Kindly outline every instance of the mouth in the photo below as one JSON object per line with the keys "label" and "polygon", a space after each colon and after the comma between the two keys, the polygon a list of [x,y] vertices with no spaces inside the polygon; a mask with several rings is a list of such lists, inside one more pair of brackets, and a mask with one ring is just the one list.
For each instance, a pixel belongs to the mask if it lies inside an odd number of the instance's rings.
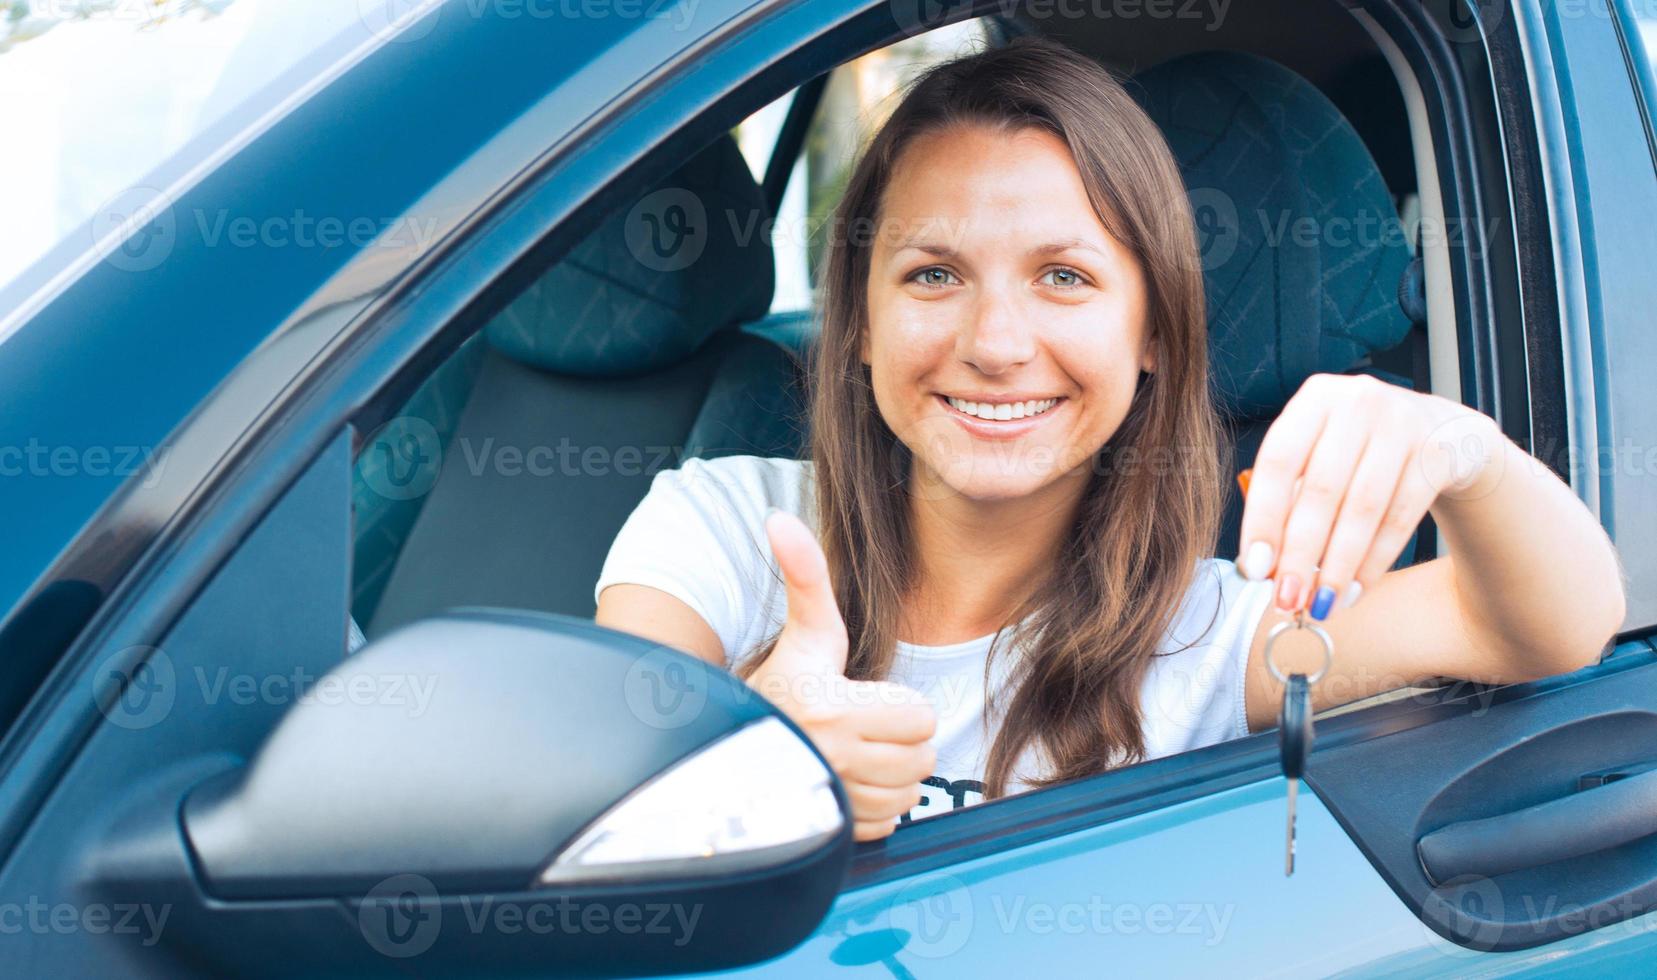
{"label": "mouth", "polygon": [[988,440],[1008,440],[1021,438],[1034,429],[1044,425],[1056,415],[1060,414],[1068,399],[1064,397],[992,401],[981,401],[940,394],[936,398],[945,406],[946,413],[973,437]]}
{"label": "mouth", "polygon": [[957,413],[982,421],[993,422],[1005,422],[1029,419],[1044,415],[1058,406],[1064,399],[1060,397],[1011,401],[976,401],[945,395],[938,396]]}

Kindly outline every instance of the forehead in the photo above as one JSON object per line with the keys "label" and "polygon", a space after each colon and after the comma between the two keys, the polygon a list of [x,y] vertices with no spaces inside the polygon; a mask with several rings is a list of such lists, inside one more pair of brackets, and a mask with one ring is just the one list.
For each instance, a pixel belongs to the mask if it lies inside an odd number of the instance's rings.
{"label": "forehead", "polygon": [[947,234],[959,239],[954,247],[1026,236],[1093,239],[1103,246],[1111,239],[1093,206],[1081,174],[1064,140],[1043,129],[1029,128],[1009,131],[985,126],[959,126],[924,134],[912,139],[899,156],[881,200],[882,230],[881,241],[892,247],[914,237]]}

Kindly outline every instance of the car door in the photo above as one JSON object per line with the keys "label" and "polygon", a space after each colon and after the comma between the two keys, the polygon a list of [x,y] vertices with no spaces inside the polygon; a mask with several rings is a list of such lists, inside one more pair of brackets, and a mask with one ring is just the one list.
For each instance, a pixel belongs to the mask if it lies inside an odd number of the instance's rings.
{"label": "car door", "polygon": [[[1281,874],[1286,790],[1272,733],[917,822],[884,841],[859,846],[843,896],[815,936],[785,957],[739,973],[790,976],[838,967],[871,976],[1005,975],[1020,972],[1204,975],[1222,968],[1243,975],[1464,975],[1645,973],[1657,947],[1657,825],[1650,816],[1657,769],[1657,653],[1650,643],[1657,578],[1648,571],[1651,479],[1644,462],[1649,392],[1633,378],[1656,364],[1649,327],[1652,279],[1634,269],[1651,254],[1645,216],[1657,202],[1648,119],[1641,116],[1639,28],[1628,9],[1518,5],[1405,24],[1441,36],[1453,60],[1493,62],[1503,134],[1487,149],[1513,177],[1494,187],[1515,240],[1519,310],[1484,322],[1488,335],[1464,341],[1467,399],[1499,417],[1508,433],[1568,478],[1613,532],[1629,572],[1630,612],[1621,637],[1600,665],[1562,678],[1496,689],[1459,684],[1322,720],[1299,812],[1299,861],[1293,878]],[[1490,176],[1476,153],[1451,166]],[[1399,11],[1367,3],[1379,22]]]}
{"label": "car door", "polygon": [[[322,695],[315,688],[345,652],[351,540],[349,486],[353,448],[409,363],[433,355],[433,336],[464,331],[461,314],[527,250],[563,248],[587,213],[603,210],[603,188],[738,78],[757,77],[775,49],[766,43],[740,50],[725,74],[691,72],[688,51],[723,50],[752,35],[749,4],[711,2],[601,16],[458,2],[419,5],[408,19],[365,22],[320,79],[246,124],[221,155],[192,160],[107,234],[75,238],[98,248],[21,282],[9,307],[0,365],[10,397],[4,441],[164,447],[165,471],[80,481],[8,480],[0,490],[10,511],[39,518],[6,555],[4,647],[10,664],[0,754],[0,928],[7,967],[29,975],[169,975],[231,961],[250,971],[278,971],[284,942],[326,960],[334,940],[302,928],[258,942],[228,937],[218,948],[170,948],[161,940],[180,901],[158,889],[151,900],[110,902],[93,884],[117,823],[136,799],[157,800],[252,757],[277,723]],[[330,969],[399,970],[352,926]],[[371,223],[372,232],[307,246],[291,236],[302,220]],[[252,244],[211,238],[217,217],[253,222]],[[800,18],[818,25],[841,14],[830,6]],[[61,379],[63,389],[41,392],[41,378]]]}
{"label": "car door", "polygon": [[[274,335],[248,334],[182,379],[176,400],[195,409],[175,442],[201,449],[160,521],[140,501],[119,501],[52,569],[64,579],[117,531],[128,537],[91,624],[59,660],[9,738],[0,788],[1,893],[72,908],[118,799],[177,786],[250,753],[291,704],[259,692],[259,679],[336,663],[343,650],[349,536],[341,486],[311,472],[317,460],[348,457],[354,420],[364,429],[407,395],[407,378],[456,347],[474,310],[510,287],[514,259],[565,245],[608,183],[696,142],[849,56],[968,9],[803,2],[727,9],[691,39],[599,20],[581,46],[552,28],[475,12],[415,27],[367,70],[387,108],[386,140],[472,62],[582,48],[496,102],[489,126],[399,144],[387,164],[419,171],[396,181],[360,180],[354,193],[385,192],[372,206],[396,215],[419,202],[443,217],[441,247],[335,261],[295,272],[280,295],[249,266],[223,270],[258,285]],[[1657,655],[1640,635],[1651,623],[1630,618],[1630,636],[1605,663],[1574,676],[1495,691],[1454,688],[1350,713],[1323,723],[1300,813],[1301,863],[1293,879],[1281,876],[1284,787],[1270,733],[920,822],[858,852],[840,899],[810,940],[755,970],[814,975],[835,967],[894,976],[1063,969],[1192,972],[1452,971],[1557,961],[1604,966],[1650,953],[1650,883],[1623,879],[1656,873],[1642,839],[1584,853],[1604,866],[1591,895],[1571,891],[1572,858],[1516,892],[1498,874],[1436,897],[1409,876],[1415,841],[1428,832],[1571,794],[1582,777],[1634,778],[1644,760]],[[82,923],[63,935],[30,933],[26,966],[51,974],[189,967],[156,959],[151,933],[95,934]],[[168,656],[192,687],[188,707],[168,706],[163,724],[123,728],[108,709],[121,698],[143,718],[161,689],[131,669],[153,647],[183,651],[195,644],[207,659]],[[1582,61],[1603,53],[1592,21],[1559,22],[1533,9],[1522,14],[1524,70],[1543,78],[1538,45],[1583,44]],[[1606,249],[1610,230],[1564,221],[1559,194],[1602,185],[1549,170],[1551,226]],[[334,148],[352,132],[333,104],[292,124],[311,143]],[[1626,72],[1617,86],[1594,88],[1596,112],[1627,129],[1633,92]],[[295,174],[250,156],[251,171],[315,189],[335,178],[326,160]],[[206,270],[175,264],[177,278],[110,310],[119,323]],[[184,614],[211,583],[234,594],[205,624]],[[1633,419],[1608,407],[1587,426],[1575,402],[1566,414],[1574,434]],[[1611,336],[1604,316],[1578,321],[1591,351]],[[230,676],[255,677],[253,704],[236,705]],[[340,965],[379,964],[365,948],[340,946]],[[1581,270],[1557,269],[1559,292],[1588,288]],[[54,303],[46,320],[68,329],[76,314]],[[64,298],[114,296],[115,279]],[[1654,194],[1649,168],[1623,192]],[[1603,373],[1606,360],[1588,356],[1569,369]],[[1557,731],[1533,757],[1511,753]],[[1612,485],[1613,500],[1629,500],[1638,484]],[[184,323],[203,333],[212,325],[204,311]],[[1528,414],[1504,425],[1547,431]],[[1482,780],[1508,793],[1465,792]]]}

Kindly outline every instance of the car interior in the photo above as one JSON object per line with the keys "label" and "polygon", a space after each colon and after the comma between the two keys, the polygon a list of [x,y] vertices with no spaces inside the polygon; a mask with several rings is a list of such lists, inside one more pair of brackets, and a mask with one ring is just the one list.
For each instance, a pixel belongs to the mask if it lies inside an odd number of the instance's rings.
{"label": "car interior", "polygon": [[[592,589],[611,540],[657,472],[691,456],[809,454],[800,396],[813,333],[810,309],[777,309],[771,241],[713,219],[699,260],[686,265],[640,262],[630,249],[624,205],[514,298],[421,383],[393,420],[362,442],[355,476],[353,617],[369,637],[455,606],[505,606],[592,617]],[[1235,470],[1249,466],[1266,428],[1304,379],[1315,372],[1364,372],[1403,386],[1455,395],[1454,309],[1427,289],[1437,238],[1417,230],[1438,205],[1423,209],[1420,141],[1380,34],[1337,5],[1270,3],[1213,26],[1172,18],[1117,21],[982,19],[977,44],[1002,44],[1023,33],[1049,33],[1117,72],[1165,134],[1184,172],[1203,251],[1214,389],[1235,445]],[[776,210],[805,138],[798,125],[785,124],[767,167],[754,167],[726,134],[629,200],[686,192],[718,211]],[[1242,502],[1230,486],[1216,556],[1234,558]],[[810,122],[824,87],[807,83],[792,95],[790,119]],[[1430,558],[1436,546],[1427,524],[1399,563]],[[396,493],[411,462],[433,468],[416,492]],[[1277,248],[1299,226],[1336,230]],[[526,479],[519,461],[536,446],[542,466]],[[1292,15],[1297,30],[1277,30]]]}

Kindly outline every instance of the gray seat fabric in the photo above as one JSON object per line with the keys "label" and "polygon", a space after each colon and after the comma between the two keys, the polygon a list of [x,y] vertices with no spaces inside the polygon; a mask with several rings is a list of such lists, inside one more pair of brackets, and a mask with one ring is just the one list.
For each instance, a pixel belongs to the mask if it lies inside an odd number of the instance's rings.
{"label": "gray seat fabric", "polygon": [[[592,589],[611,541],[659,469],[676,467],[685,457],[742,453],[795,456],[803,452],[798,361],[779,344],[739,327],[764,315],[771,298],[773,261],[763,236],[739,234],[764,201],[733,141],[726,136],[611,218],[485,327],[469,393],[442,449],[439,472],[396,550],[376,603],[353,605],[370,636],[455,605],[491,604],[591,616]],[[687,262],[656,250],[663,228],[676,228],[695,255]]]}
{"label": "gray seat fabric", "polygon": [[[1238,469],[1251,465],[1268,425],[1312,373],[1368,371],[1368,356],[1403,343],[1412,324],[1398,298],[1407,287],[1410,255],[1395,206],[1372,156],[1346,118],[1315,86],[1285,67],[1256,56],[1233,52],[1206,52],[1173,59],[1137,75],[1130,89],[1167,138],[1190,194],[1205,276],[1212,380],[1216,397],[1232,433]],[[1228,479],[1226,511],[1215,553],[1229,559],[1236,554],[1243,502]],[[1392,383],[1410,384],[1399,377],[1369,370]]]}

